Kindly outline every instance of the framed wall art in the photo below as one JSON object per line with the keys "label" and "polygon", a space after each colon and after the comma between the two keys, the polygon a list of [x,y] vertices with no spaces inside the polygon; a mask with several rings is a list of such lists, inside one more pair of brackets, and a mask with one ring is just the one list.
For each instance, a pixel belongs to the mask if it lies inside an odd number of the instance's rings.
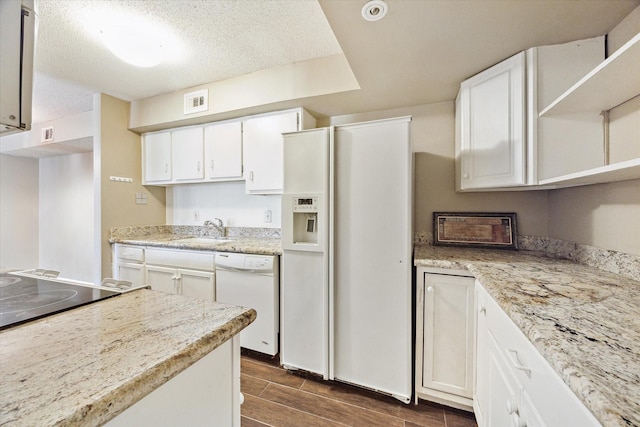
{"label": "framed wall art", "polygon": [[457,246],[508,249],[517,249],[517,230],[515,213],[489,213],[433,212],[433,227],[434,245],[443,246]]}

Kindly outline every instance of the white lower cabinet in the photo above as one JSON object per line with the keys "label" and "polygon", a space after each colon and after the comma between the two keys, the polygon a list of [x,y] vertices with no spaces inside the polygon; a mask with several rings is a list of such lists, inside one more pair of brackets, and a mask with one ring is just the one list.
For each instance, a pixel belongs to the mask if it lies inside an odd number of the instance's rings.
{"label": "white lower cabinet", "polygon": [[145,280],[144,255],[144,248],[140,247],[120,244],[114,244],[112,250],[113,268],[112,277],[119,280],[130,281],[134,287],[144,286]]}
{"label": "white lower cabinet", "polygon": [[242,399],[240,389],[240,351],[239,336],[236,335],[185,370],[156,389],[107,423],[108,427],[125,426],[201,426],[224,427],[241,427],[240,407]]}
{"label": "white lower cabinet", "polygon": [[550,427],[579,426],[584,427],[601,425],[596,419],[507,315],[489,295],[479,282],[476,282],[477,337],[476,348],[477,353],[473,407],[479,427],[494,427],[507,426],[526,427],[546,426]]}
{"label": "white lower cabinet", "polygon": [[416,393],[417,397],[466,410],[472,410],[474,346],[474,317],[473,313],[474,281],[467,271],[447,270],[418,267],[416,355]]}
{"label": "white lower cabinet", "polygon": [[154,249],[146,248],[146,283],[154,290],[172,293],[214,301],[215,295],[214,252],[208,252],[177,250]]}

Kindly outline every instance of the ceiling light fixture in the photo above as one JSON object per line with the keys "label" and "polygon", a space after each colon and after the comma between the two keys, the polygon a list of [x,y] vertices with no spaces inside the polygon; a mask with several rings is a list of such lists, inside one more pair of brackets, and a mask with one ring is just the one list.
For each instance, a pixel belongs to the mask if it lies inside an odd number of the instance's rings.
{"label": "ceiling light fixture", "polygon": [[180,63],[188,53],[174,30],[160,20],[149,15],[142,14],[133,9],[120,6],[114,2],[87,1],[78,3],[81,7],[75,8],[73,14],[79,26],[85,30],[90,38],[103,45],[119,59],[129,64],[139,67],[153,67],[165,62]]}
{"label": "ceiling light fixture", "polygon": [[168,56],[161,40],[155,36],[137,28],[126,26],[121,26],[116,24],[102,28],[101,33],[104,42],[108,49],[116,56],[123,61],[135,66],[142,67],[153,67],[158,65]]}
{"label": "ceiling light fixture", "polygon": [[372,0],[367,2],[362,9],[362,16],[365,20],[370,21],[378,21],[382,19],[387,13],[388,9],[388,5],[382,0]]}

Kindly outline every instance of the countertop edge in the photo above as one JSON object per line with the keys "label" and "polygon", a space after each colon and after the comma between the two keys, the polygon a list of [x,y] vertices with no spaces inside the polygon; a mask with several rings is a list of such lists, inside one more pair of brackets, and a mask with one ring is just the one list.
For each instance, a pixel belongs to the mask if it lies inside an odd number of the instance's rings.
{"label": "countertop edge", "polygon": [[236,238],[223,242],[201,243],[190,243],[182,241],[185,237],[165,237],[158,239],[151,238],[146,236],[139,238],[109,238],[110,245],[117,244],[121,244],[181,250],[192,250],[216,252],[228,252],[278,256],[282,255],[282,251],[279,239],[259,238]]}
{"label": "countertop edge", "polygon": [[114,418],[139,401],[147,395],[185,370],[202,358],[222,345],[254,321],[258,314],[252,308],[246,311],[206,334],[196,341],[178,351],[171,356],[121,385],[116,389],[111,390],[92,403],[78,408],[71,416],[65,419],[63,425],[79,425],[88,418],[101,425]]}

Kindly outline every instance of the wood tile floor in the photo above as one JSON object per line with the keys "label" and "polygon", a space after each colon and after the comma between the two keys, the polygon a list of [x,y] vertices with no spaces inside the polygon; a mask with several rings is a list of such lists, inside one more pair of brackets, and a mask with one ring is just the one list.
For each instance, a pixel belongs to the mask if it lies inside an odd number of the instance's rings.
{"label": "wood tile floor", "polygon": [[418,427],[477,427],[473,414],[428,403],[422,403],[418,405],[405,405],[392,398],[338,383],[326,382],[289,373],[275,365],[244,355],[241,360],[241,387],[245,400],[241,408],[242,427],[262,427],[266,426],[281,427],[351,426]]}

